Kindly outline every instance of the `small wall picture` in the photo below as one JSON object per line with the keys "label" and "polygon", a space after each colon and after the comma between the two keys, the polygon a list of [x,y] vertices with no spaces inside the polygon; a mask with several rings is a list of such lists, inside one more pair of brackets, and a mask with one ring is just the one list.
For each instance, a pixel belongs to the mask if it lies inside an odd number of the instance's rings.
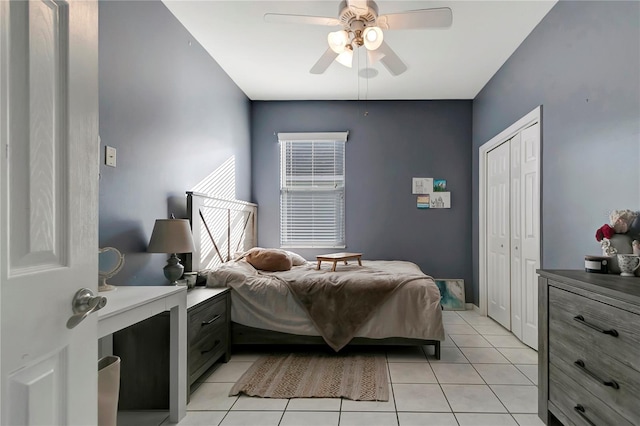
{"label": "small wall picture", "polygon": [[425,194],[427,195],[419,195],[417,198],[417,208],[420,209],[426,209],[430,208],[430,194]]}
{"label": "small wall picture", "polygon": [[418,178],[414,177],[412,180],[412,194],[429,194],[433,192],[433,178]]}
{"label": "small wall picture", "polygon": [[450,192],[434,192],[430,198],[430,208],[434,209],[441,208],[451,208],[451,201]]}
{"label": "small wall picture", "polygon": [[435,179],[433,184],[433,188],[434,192],[442,192],[446,191],[446,180],[444,179]]}
{"label": "small wall picture", "polygon": [[444,310],[465,310],[465,296],[464,279],[434,279],[440,291],[441,299],[441,304]]}

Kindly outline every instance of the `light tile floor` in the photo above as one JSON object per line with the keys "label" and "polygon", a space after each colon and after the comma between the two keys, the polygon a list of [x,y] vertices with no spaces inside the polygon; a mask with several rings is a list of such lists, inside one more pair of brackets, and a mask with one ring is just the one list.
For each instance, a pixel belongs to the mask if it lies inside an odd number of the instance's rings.
{"label": "light tile floor", "polygon": [[[508,331],[489,318],[480,316],[474,311],[444,311],[443,316],[447,338],[442,344],[441,360],[434,359],[432,347],[394,347],[385,350],[390,376],[390,398],[388,402],[370,402],[333,399],[269,399],[227,396],[230,388],[260,354],[256,353],[235,353],[227,364],[217,364],[191,396],[186,416],[178,426],[229,426],[233,425],[260,426],[387,426],[464,426],[501,425],[538,426],[543,424],[537,417],[537,353],[523,344]],[[118,426],[169,426],[168,412],[119,412]]]}

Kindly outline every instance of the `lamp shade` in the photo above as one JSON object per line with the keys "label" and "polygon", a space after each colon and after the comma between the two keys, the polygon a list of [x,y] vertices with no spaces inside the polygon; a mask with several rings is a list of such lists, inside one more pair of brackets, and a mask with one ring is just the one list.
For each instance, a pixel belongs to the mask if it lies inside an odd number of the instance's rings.
{"label": "lamp shade", "polygon": [[349,36],[346,30],[339,30],[341,31],[330,32],[328,35],[328,43],[330,47],[335,53],[339,54],[345,51],[346,46],[349,42]]}
{"label": "lamp shade", "polygon": [[195,248],[188,219],[157,219],[155,223],[147,251],[153,253],[189,253],[194,252]]}
{"label": "lamp shade", "polygon": [[352,66],[353,58],[353,52],[352,48],[349,44],[346,49],[341,53],[337,56],[335,60],[341,64],[349,68],[353,67]]}
{"label": "lamp shade", "polygon": [[368,27],[363,31],[364,44],[366,48],[371,51],[378,49],[381,45],[383,41],[383,32],[379,27],[375,26],[373,27]]}

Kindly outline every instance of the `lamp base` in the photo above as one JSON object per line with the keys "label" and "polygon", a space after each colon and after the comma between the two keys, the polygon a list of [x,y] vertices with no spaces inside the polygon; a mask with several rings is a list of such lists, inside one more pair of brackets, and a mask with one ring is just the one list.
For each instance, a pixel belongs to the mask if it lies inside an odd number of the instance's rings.
{"label": "lamp base", "polygon": [[167,261],[167,265],[163,269],[165,277],[170,281],[171,285],[178,285],[177,280],[183,275],[184,269],[184,265],[180,264],[180,260],[177,255],[178,254],[173,253]]}

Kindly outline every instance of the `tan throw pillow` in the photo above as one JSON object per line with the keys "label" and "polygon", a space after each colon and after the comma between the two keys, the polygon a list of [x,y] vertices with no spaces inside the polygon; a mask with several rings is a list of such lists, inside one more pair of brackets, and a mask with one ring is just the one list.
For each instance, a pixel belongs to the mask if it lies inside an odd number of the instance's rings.
{"label": "tan throw pillow", "polygon": [[291,269],[292,265],[291,257],[285,252],[281,250],[271,249],[253,248],[247,252],[244,259],[255,268],[261,270],[274,272],[279,271],[286,271]]}

